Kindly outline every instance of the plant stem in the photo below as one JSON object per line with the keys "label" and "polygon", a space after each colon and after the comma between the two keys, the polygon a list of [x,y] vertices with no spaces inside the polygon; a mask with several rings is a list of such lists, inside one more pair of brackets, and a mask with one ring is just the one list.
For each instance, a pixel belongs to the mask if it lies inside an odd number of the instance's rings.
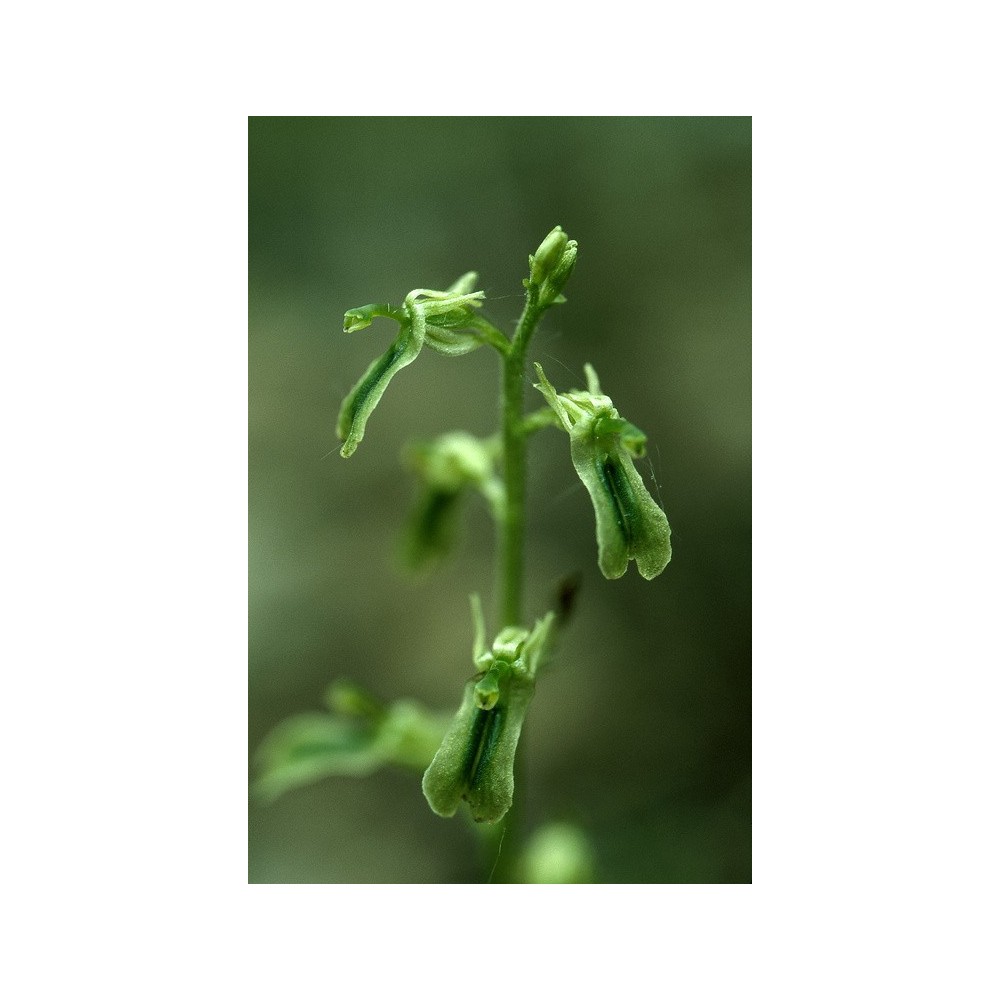
{"label": "plant stem", "polygon": [[523,427],[524,363],[526,348],[543,310],[539,308],[537,288],[529,286],[523,311],[508,352],[502,361],[501,433],[503,445],[503,464],[506,499],[504,514],[499,526],[498,565],[500,580],[498,591],[500,625],[521,625],[524,555],[526,476],[526,441]]}
{"label": "plant stem", "polygon": [[[529,434],[536,428],[525,426],[523,410],[524,384],[524,364],[526,348],[544,309],[539,306],[537,289],[529,285],[523,311],[508,350],[502,357],[501,421],[502,459],[505,499],[502,516],[498,521],[498,611],[501,625],[521,625],[524,564],[526,474],[526,445]],[[515,802],[506,816],[496,851],[491,880],[498,882],[514,881],[514,870],[522,828],[519,803]],[[523,753],[524,733],[523,729],[516,759],[517,785],[523,785]],[[505,837],[509,841],[504,850]]]}
{"label": "plant stem", "polygon": [[470,326],[482,334],[484,342],[489,344],[499,351],[504,357],[510,351],[510,341],[500,330],[483,317],[477,315],[472,319]]}

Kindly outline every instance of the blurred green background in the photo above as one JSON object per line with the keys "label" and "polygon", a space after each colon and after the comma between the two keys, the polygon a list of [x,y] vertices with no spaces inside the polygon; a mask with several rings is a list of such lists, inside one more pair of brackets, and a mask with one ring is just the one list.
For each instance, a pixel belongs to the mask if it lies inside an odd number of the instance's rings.
{"label": "blurred green background", "polygon": [[[453,360],[427,350],[392,382],[353,458],[341,459],[335,427],[339,402],[397,329],[387,320],[349,336],[340,332],[345,309],[373,301],[400,302],[413,287],[444,288],[467,269],[478,270],[488,318],[510,331],[520,311],[528,255],[556,223],[580,244],[565,304],[548,312],[529,350],[560,390],[583,385],[583,363],[591,361],[620,411],[649,435],[649,459],[636,464],[667,512],[673,531],[674,560],[658,579],[646,583],[634,569],[611,583],[598,573],[592,508],[572,468],[566,436],[551,429],[534,437],[530,459],[526,608],[531,619],[543,612],[559,577],[580,569],[583,587],[556,665],[540,683],[524,733],[525,778],[517,792],[525,825],[565,819],[585,829],[596,859],[598,881],[611,883],[746,882],[751,880],[751,119],[711,118],[251,118],[249,122],[249,499],[250,503],[249,736],[251,755],[272,726],[292,713],[316,710],[330,680],[349,676],[385,699],[410,696],[436,708],[454,709],[471,670],[468,592],[480,590],[493,621],[493,529],[482,502],[470,503],[458,556],[427,577],[409,579],[398,569],[396,540],[415,491],[398,458],[405,441],[459,428],[486,435],[496,428],[498,358],[487,348]],[[465,819],[441,820],[424,803],[418,774],[386,769],[366,779],[329,778],[266,805],[249,804],[250,883],[482,882],[478,840]],[[544,402],[528,388],[531,409]]]}

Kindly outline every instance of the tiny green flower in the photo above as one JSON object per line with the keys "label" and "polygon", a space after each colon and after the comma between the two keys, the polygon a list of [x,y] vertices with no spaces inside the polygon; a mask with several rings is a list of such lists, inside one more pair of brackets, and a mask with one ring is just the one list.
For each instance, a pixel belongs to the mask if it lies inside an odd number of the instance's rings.
{"label": "tiny green flower", "polygon": [[512,804],[514,784],[514,758],[524,719],[534,691],[537,672],[545,658],[555,614],[550,612],[530,631],[508,625],[497,636],[489,650],[485,645],[485,630],[478,596],[473,595],[472,603],[475,632],[473,660],[481,672],[466,684],[462,702],[440,746],[423,778],[422,787],[431,809],[440,816],[452,817],[463,799],[468,802],[472,818],[477,822],[495,822],[504,816]]}
{"label": "tiny green flower", "polygon": [[345,312],[344,332],[353,332],[367,328],[375,317],[393,318],[400,326],[400,332],[387,351],[372,363],[342,403],[337,424],[338,435],[344,443],[341,450],[343,458],[352,455],[363,438],[367,421],[392,379],[400,370],[413,362],[426,342],[434,349],[446,355],[461,355],[481,346],[484,340],[478,332],[463,329],[474,321],[476,309],[481,306],[484,292],[471,292],[477,277],[475,272],[468,272],[445,291],[415,289],[408,294],[401,309],[379,304],[360,307]]}
{"label": "tiny green flower", "polygon": [[541,392],[570,436],[571,458],[577,473],[589,493],[595,512],[600,569],[607,579],[617,579],[626,572],[629,561],[634,559],[644,579],[652,579],[662,572],[671,559],[670,529],[665,514],[652,498],[634,466],[633,458],[644,455],[646,438],[642,431],[620,417],[610,398],[602,394],[596,373],[590,365],[586,366],[588,390],[557,393],[539,365],[534,365],[540,381],[535,387]]}
{"label": "tiny green flower", "polygon": [[499,442],[495,439],[482,440],[464,432],[450,432],[430,441],[412,445],[405,452],[404,459],[417,475],[419,483],[419,494],[404,537],[404,559],[411,569],[421,569],[448,554],[455,541],[461,498],[469,489],[477,490],[486,498],[496,516],[501,516],[503,508],[504,488],[494,469],[499,453]]}

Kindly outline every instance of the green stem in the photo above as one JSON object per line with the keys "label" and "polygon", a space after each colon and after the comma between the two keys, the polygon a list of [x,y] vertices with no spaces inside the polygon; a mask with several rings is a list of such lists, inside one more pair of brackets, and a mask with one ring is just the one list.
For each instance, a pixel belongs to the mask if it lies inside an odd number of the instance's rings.
{"label": "green stem", "polygon": [[526,348],[543,310],[539,306],[537,289],[529,285],[523,311],[508,353],[502,359],[502,377],[501,433],[503,448],[503,468],[506,498],[504,514],[499,526],[499,614],[501,625],[521,625],[524,551],[526,475],[526,443],[523,425],[524,363]]}
{"label": "green stem", "polygon": [[[521,625],[524,560],[526,474],[526,445],[528,436],[536,427],[526,427],[523,412],[524,398],[524,365],[526,349],[544,309],[539,306],[537,288],[528,286],[524,308],[508,351],[502,359],[501,430],[504,494],[503,515],[498,521],[498,600],[500,623],[504,625]],[[497,882],[510,882],[515,880],[514,867],[523,835],[519,804],[516,800],[503,822],[501,837],[498,841],[491,879]],[[518,786],[523,785],[523,752],[524,734],[522,730],[516,761]]]}
{"label": "green stem", "polygon": [[476,315],[471,321],[469,325],[482,335],[484,342],[489,344],[499,351],[505,357],[510,351],[510,342],[504,334],[496,327],[484,318]]}

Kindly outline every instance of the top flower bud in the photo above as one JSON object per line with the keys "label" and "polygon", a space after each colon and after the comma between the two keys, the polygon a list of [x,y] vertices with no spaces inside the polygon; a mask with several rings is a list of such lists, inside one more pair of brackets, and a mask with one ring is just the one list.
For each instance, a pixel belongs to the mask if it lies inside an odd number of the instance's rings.
{"label": "top flower bud", "polygon": [[534,255],[529,255],[530,270],[526,285],[537,289],[540,304],[544,307],[566,301],[561,293],[573,269],[577,254],[577,244],[575,240],[569,240],[560,226],[556,226],[545,238]]}

